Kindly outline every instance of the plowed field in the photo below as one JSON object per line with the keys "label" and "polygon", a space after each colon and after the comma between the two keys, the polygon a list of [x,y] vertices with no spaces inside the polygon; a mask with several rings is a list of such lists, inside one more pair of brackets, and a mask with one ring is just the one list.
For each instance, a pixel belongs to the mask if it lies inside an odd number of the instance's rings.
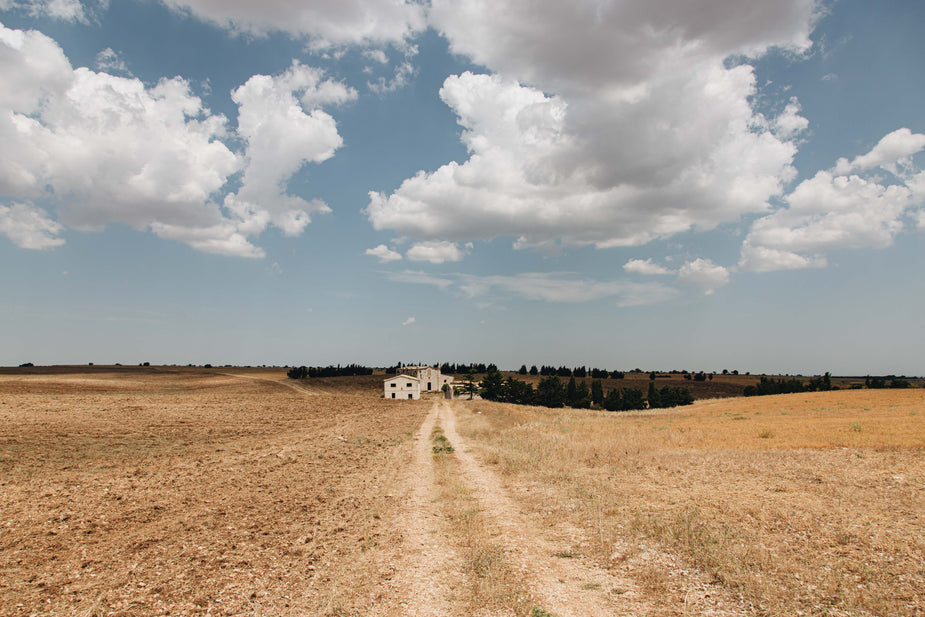
{"label": "plowed field", "polygon": [[429,407],[425,402],[386,403],[373,398],[308,396],[274,382],[189,372],[161,373],[133,372],[56,375],[0,376],[0,615],[307,615],[348,609],[364,610],[376,602],[375,588],[390,577],[390,560],[397,546],[398,470],[408,457],[411,438]]}

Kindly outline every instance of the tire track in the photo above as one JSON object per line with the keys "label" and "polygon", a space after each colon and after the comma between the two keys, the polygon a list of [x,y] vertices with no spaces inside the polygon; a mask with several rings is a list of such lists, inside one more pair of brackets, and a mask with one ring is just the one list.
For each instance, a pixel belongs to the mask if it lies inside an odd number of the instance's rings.
{"label": "tire track", "polygon": [[453,564],[446,548],[452,544],[443,536],[441,506],[436,500],[437,493],[430,436],[437,422],[440,409],[439,404],[434,404],[416,434],[411,464],[406,473],[406,484],[409,488],[403,537],[402,563],[396,578],[405,600],[403,614],[413,617],[444,617],[455,613],[450,606],[451,585],[455,577],[452,572]]}
{"label": "tire track", "polygon": [[221,372],[215,374],[238,378],[242,378],[272,383],[284,387],[292,389],[304,395],[311,396],[318,396],[318,393],[297,385],[268,378],[239,374]]}
{"label": "tire track", "polygon": [[[634,581],[617,577],[610,572],[582,559],[561,559],[554,555],[569,548],[549,539],[531,523],[525,514],[508,495],[496,475],[478,462],[456,430],[455,413],[451,405],[441,401],[439,405],[439,421],[448,440],[454,445],[462,474],[472,489],[484,514],[500,532],[499,540],[503,545],[512,563],[535,596],[543,602],[542,608],[562,617],[601,617],[619,615],[635,615],[651,613],[653,607],[642,601]],[[618,598],[609,592],[617,588],[627,591]]]}

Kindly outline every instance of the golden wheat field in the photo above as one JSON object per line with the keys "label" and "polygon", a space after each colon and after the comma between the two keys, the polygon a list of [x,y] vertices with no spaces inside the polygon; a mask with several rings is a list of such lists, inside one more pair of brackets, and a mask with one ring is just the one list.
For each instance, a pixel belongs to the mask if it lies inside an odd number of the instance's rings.
{"label": "golden wheat field", "polygon": [[289,381],[281,370],[115,369],[0,374],[0,615],[72,615],[84,617],[160,615],[335,616],[352,615],[713,615],[922,615],[925,607],[925,390],[860,390],[700,401],[687,408],[627,413],[522,407],[479,401],[384,401],[377,378]]}
{"label": "golden wheat field", "polygon": [[[565,516],[586,529],[591,542],[574,550],[590,552],[616,569],[652,545],[707,573],[718,585],[736,592],[755,615],[921,615],[925,609],[925,393],[921,390],[890,391],[854,390],[698,402],[688,408],[619,414],[603,412],[518,407],[474,401],[460,425],[488,462],[494,465],[537,516],[553,521]],[[656,560],[640,569],[644,583],[667,594],[679,582]]]}

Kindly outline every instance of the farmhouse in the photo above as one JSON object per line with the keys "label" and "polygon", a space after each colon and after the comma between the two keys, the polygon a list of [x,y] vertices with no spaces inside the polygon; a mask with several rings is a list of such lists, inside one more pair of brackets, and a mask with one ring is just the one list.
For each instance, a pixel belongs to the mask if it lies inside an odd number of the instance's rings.
{"label": "farmhouse", "polygon": [[419,399],[422,392],[441,391],[444,385],[452,384],[454,377],[442,375],[439,369],[428,366],[407,366],[402,368],[402,374],[395,376],[384,381],[384,397],[388,399]]}
{"label": "farmhouse", "polygon": [[421,391],[426,392],[442,390],[443,385],[453,383],[453,376],[443,376],[438,368],[427,366],[406,366],[401,369],[403,373],[417,377],[421,382]]}
{"label": "farmhouse", "polygon": [[384,397],[388,399],[420,399],[421,389],[421,381],[417,377],[401,374],[384,381]]}

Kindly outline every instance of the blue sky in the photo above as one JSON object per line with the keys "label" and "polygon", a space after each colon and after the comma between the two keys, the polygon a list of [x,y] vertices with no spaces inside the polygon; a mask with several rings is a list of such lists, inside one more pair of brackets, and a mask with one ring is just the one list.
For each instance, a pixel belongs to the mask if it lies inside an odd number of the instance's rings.
{"label": "blue sky", "polygon": [[919,31],[925,15],[922,2],[690,1],[475,2],[374,0],[226,2],[217,0],[0,0],[0,365],[70,363],[297,364],[483,361],[514,369],[522,363],[792,373],[923,374],[925,286],[921,276],[925,222],[925,45]]}

